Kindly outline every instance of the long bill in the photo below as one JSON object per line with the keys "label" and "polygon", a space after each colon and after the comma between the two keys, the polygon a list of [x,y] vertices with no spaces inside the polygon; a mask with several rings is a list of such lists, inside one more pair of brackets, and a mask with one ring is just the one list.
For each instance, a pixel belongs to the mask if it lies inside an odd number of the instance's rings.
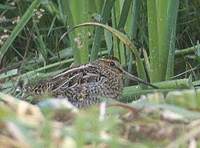
{"label": "long bill", "polygon": [[143,80],[129,73],[124,70],[123,71],[124,75],[128,77],[130,79],[140,83],[144,84],[148,86],[151,86],[153,88],[158,89],[158,87],[147,82],[146,82]]}

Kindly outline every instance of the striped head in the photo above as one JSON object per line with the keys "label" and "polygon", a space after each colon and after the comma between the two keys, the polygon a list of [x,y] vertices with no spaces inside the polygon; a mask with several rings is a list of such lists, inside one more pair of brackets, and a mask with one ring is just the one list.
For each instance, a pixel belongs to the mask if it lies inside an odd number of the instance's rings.
{"label": "striped head", "polygon": [[114,76],[122,77],[123,73],[123,69],[119,62],[117,58],[104,58],[100,59],[94,62],[94,64],[98,66],[98,67],[102,73],[104,75],[110,77],[116,77]]}
{"label": "striped head", "polygon": [[132,80],[137,82],[140,83],[144,84],[148,86],[152,86],[150,87],[155,88],[157,89],[158,87],[151,84],[131,74],[125,71],[119,62],[117,58],[113,57],[111,58],[106,58],[100,59],[94,62],[99,67],[101,72],[102,72],[103,75],[107,76],[107,77],[115,80],[118,79],[123,79],[123,77],[125,77]]}

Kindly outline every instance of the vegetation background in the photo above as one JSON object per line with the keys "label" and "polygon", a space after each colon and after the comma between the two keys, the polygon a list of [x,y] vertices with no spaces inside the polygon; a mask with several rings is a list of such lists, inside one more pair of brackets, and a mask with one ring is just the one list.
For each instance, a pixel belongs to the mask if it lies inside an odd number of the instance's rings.
{"label": "vegetation background", "polygon": [[[200,97],[198,85],[200,85],[199,77],[200,51],[200,1],[196,0],[113,0],[1,0],[0,5],[0,89],[2,93],[0,93],[0,126],[2,130],[0,134],[0,145],[23,147],[61,147],[71,144],[71,147],[89,146],[94,147],[119,147],[123,146],[138,147],[152,147],[164,145],[169,147],[180,146],[187,147],[193,145],[199,147],[200,120],[199,122]],[[121,101],[127,104],[117,104],[105,110],[113,116],[100,115],[104,109],[96,107],[78,112],[73,109],[59,109],[46,105],[39,107],[18,99],[20,95],[17,89],[21,80],[26,81],[33,81],[54,75],[69,67],[72,62],[82,65],[105,55],[109,55],[117,57],[125,69],[129,72],[158,85],[160,89],[155,91],[136,86],[134,82],[125,81],[126,86]],[[141,96],[139,101],[133,101]]]}

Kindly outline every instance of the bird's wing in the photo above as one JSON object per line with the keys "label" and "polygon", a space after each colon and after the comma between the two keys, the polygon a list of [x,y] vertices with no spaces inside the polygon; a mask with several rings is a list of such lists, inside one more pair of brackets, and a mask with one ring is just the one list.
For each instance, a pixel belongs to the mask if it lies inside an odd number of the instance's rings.
{"label": "bird's wing", "polygon": [[80,67],[71,68],[55,76],[48,78],[48,80],[39,81],[37,84],[33,85],[28,85],[25,87],[26,93],[37,95],[40,95],[46,92],[57,92],[59,89],[62,90],[69,88],[76,87],[74,86],[80,85],[84,83],[96,82],[99,81],[100,75],[99,68],[92,64],[85,64],[87,65],[78,66]]}
{"label": "bird's wing", "polygon": [[85,84],[87,85],[88,83],[93,82],[98,82],[99,80],[99,74],[95,73],[90,73],[83,71],[82,72],[74,74],[74,75],[68,78],[63,80],[61,84],[60,82],[57,86],[55,85],[54,84],[54,89],[51,91],[58,91],[62,89],[62,90],[70,88],[73,88],[80,85]]}
{"label": "bird's wing", "polygon": [[62,78],[60,79],[64,78],[68,77],[68,78],[72,76],[85,70],[86,69],[88,69],[93,66],[90,64],[84,64],[86,65],[82,65],[78,67],[74,67],[67,70],[63,72],[62,72],[59,74],[53,77],[52,80],[55,79],[59,79]]}

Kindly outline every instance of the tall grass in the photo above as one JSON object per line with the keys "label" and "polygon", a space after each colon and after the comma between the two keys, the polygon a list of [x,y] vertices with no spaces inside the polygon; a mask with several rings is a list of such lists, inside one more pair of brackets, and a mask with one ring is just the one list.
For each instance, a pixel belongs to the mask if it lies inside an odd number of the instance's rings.
{"label": "tall grass", "polygon": [[35,8],[36,10],[40,3],[40,0],[34,0],[28,9],[27,9],[26,13],[24,13],[21,19],[13,30],[10,36],[6,41],[1,48],[0,53],[0,62],[2,61],[3,57],[9,48],[10,46],[19,34],[22,29],[24,29],[24,27],[28,22],[31,18],[33,14]]}
{"label": "tall grass", "polygon": [[[1,127],[0,138],[0,145],[6,147],[8,143],[14,147],[85,147],[156,147],[160,146],[177,147],[191,147],[195,144],[199,145],[199,121],[200,115],[199,110],[200,98],[199,83],[200,85],[199,60],[200,47],[199,43],[200,25],[200,2],[196,0],[148,0],[144,1],[138,0],[34,0],[23,0],[17,1],[3,0],[0,5],[0,91],[5,92],[0,94],[0,123]],[[36,105],[16,99],[24,97],[16,90],[21,87],[19,79],[36,81],[46,79],[61,72],[69,67],[90,62],[105,55],[114,56],[118,58],[124,69],[147,81],[149,80],[159,87],[158,91],[139,86],[132,82],[126,81],[126,86],[120,99],[125,104],[115,103],[105,109],[102,103],[101,109],[97,106],[87,109],[78,111],[73,108],[59,108],[48,99],[41,101]],[[16,98],[10,96],[4,93],[12,93]],[[58,102],[64,100],[56,98]],[[143,98],[137,101],[133,100]]]}
{"label": "tall grass", "polygon": [[174,68],[175,44],[175,40],[176,24],[177,16],[179,5],[179,0],[173,1],[167,0],[169,1],[163,1],[149,0],[151,1],[147,1],[148,13],[148,20],[149,38],[149,42],[150,60],[151,72],[150,77],[152,82],[155,81],[161,81],[167,79],[169,79],[171,75],[172,76]]}
{"label": "tall grass", "polygon": [[[29,44],[27,48],[36,48],[38,54],[36,59],[40,59],[34,67],[37,67],[42,64],[44,65],[53,64],[53,62],[59,62],[69,64],[64,61],[73,56],[73,62],[76,64],[86,63],[95,59],[105,54],[109,54],[119,58],[124,67],[128,67],[128,71],[132,72],[147,81],[148,75],[152,83],[170,79],[174,74],[175,67],[176,32],[176,28],[181,28],[177,25],[177,21],[179,6],[179,0],[173,1],[169,0],[164,2],[153,0],[149,0],[145,2],[127,0],[121,1],[117,0],[93,1],[89,0],[83,1],[74,0],[74,1],[65,0],[51,1],[43,1],[40,7],[45,9],[44,19],[38,21],[34,18],[30,20],[35,8],[39,6],[40,1],[34,0],[32,4],[26,11],[18,24],[11,33],[11,34],[1,48],[1,62],[5,54],[8,53],[8,49],[12,50],[13,46],[21,41],[17,38],[20,34],[24,34],[25,30],[23,30],[25,25],[34,27],[31,30],[36,37],[33,44]],[[113,32],[109,33],[104,29],[100,27],[95,27],[80,28],[67,34],[62,38],[63,34],[75,26],[85,22],[92,22],[94,21],[114,27],[110,29],[120,31],[123,37],[121,38],[116,38]],[[28,50],[26,54],[25,54],[17,49],[15,50],[20,57],[27,56],[25,59],[31,59],[31,56],[35,54],[34,52]],[[34,70],[33,66],[23,67],[22,65],[22,73],[28,69],[30,70]],[[5,55],[4,61],[9,64],[13,65]],[[65,54],[67,55],[66,59],[64,54],[69,52],[72,54]],[[22,45],[21,50],[27,45]],[[58,68],[64,68],[61,64]],[[42,63],[38,62],[42,59]],[[55,59],[54,61],[48,59]],[[17,57],[16,60],[21,58]],[[41,69],[46,69],[45,67]]]}
{"label": "tall grass", "polygon": [[[94,36],[94,41],[92,45],[91,54],[91,60],[93,60],[97,59],[97,57],[99,50],[101,42],[101,38],[103,34],[103,29],[101,28],[96,28]],[[101,17],[99,21],[101,22],[99,23],[104,23],[102,24],[108,23],[108,19],[110,18],[111,11],[114,4],[115,0],[106,0],[104,3],[103,7],[101,11],[101,15],[100,15]]]}
{"label": "tall grass", "polygon": [[[46,27],[41,19],[39,24],[33,24],[37,38],[34,45],[41,55],[47,65],[50,61],[46,61],[52,56],[56,56],[62,48],[68,47],[72,47],[73,56],[74,62],[78,64],[82,63],[86,63],[90,60],[94,60],[104,51],[117,57],[118,57],[123,65],[128,66],[129,71],[133,71],[136,65],[132,65],[133,60],[137,61],[140,56],[141,55],[133,56],[128,48],[124,46],[122,42],[111,34],[98,27],[95,28],[91,27],[77,30],[68,34],[59,42],[60,38],[63,34],[64,29],[65,32],[74,26],[81,23],[93,21],[96,21],[100,23],[107,24],[120,31],[128,37],[139,52],[138,54],[142,54],[140,49],[144,48],[147,53],[144,59],[145,60],[146,74],[145,74],[144,70],[138,69],[138,64],[136,64],[138,75],[144,79],[149,76],[151,81],[154,82],[162,81],[170,78],[174,73],[174,66],[176,35],[176,30],[177,26],[176,23],[179,6],[179,1],[170,1],[170,0],[163,2],[154,0],[150,0],[146,2],[141,2],[137,0],[132,1],[128,0],[120,1],[116,0],[94,1],[89,0],[83,1],[73,0],[75,1],[61,0],[56,1],[50,1],[42,2],[42,6],[46,11],[46,15],[53,18],[45,21],[51,23]],[[37,8],[40,1],[35,0],[27,11],[23,16],[20,21],[7,40],[1,49],[1,60],[16,38],[30,19],[35,8]],[[57,31],[53,31],[55,27],[59,27],[63,28]],[[40,29],[41,26],[47,28],[43,28],[49,31],[48,32]],[[56,37],[52,35],[56,33]],[[28,58],[30,53],[32,52],[28,52]],[[49,46],[51,44],[54,46]],[[52,48],[57,48],[56,50]]]}

